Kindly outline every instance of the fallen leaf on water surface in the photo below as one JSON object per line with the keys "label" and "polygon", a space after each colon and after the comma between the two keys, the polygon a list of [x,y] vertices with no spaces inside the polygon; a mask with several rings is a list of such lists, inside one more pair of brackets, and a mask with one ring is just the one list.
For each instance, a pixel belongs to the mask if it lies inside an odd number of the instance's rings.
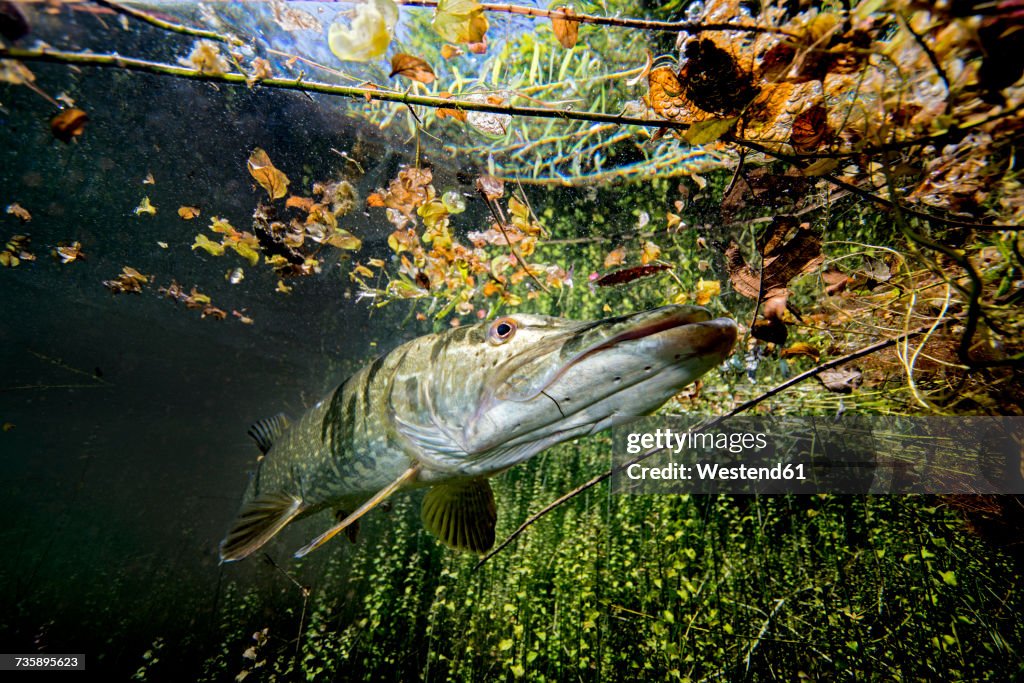
{"label": "fallen leaf on water surface", "polygon": [[340,249],[351,250],[358,250],[361,246],[361,240],[347,231],[339,228],[329,237],[322,242]]}
{"label": "fallen leaf on water surface", "polygon": [[296,208],[309,213],[315,204],[315,202],[310,198],[292,195],[287,198],[285,206],[288,208]]}
{"label": "fallen leaf on water surface", "polygon": [[437,78],[431,66],[424,60],[418,57],[404,53],[398,53],[393,56],[391,62],[392,68],[389,78],[398,75],[426,84],[431,83]]}
{"label": "fallen leaf on water surface", "polygon": [[177,213],[184,220],[192,220],[196,218],[200,215],[200,210],[198,207],[182,205],[178,208]]}
{"label": "fallen leaf on water surface", "polygon": [[187,58],[178,59],[183,66],[190,66],[203,74],[210,75],[223,75],[230,69],[227,61],[222,55],[216,43],[208,40],[199,40]]}
{"label": "fallen leaf on water surface", "polygon": [[157,213],[157,209],[151,202],[148,196],[145,196],[134,210],[135,215],[140,215],[144,214],[153,215]]}
{"label": "fallen leaf on water surface", "polygon": [[756,339],[781,346],[785,343],[788,337],[788,327],[780,320],[776,318],[767,319],[761,318],[756,320],[751,327],[751,335]]}
{"label": "fallen leaf on water surface", "polygon": [[282,280],[277,281],[276,291],[285,294],[289,294],[292,292],[293,288],[284,284]]}
{"label": "fallen leaf on water surface", "polygon": [[75,241],[70,244],[61,243],[54,249],[53,254],[62,264],[68,264],[80,258],[85,258],[81,250],[81,242]]}
{"label": "fallen leaf on water surface", "polygon": [[251,325],[254,323],[254,319],[237,310],[232,310],[232,315],[239,319],[241,323]]}
{"label": "fallen leaf on water surface", "polygon": [[730,117],[722,119],[712,119],[695,123],[684,133],[683,137],[690,144],[694,146],[709,144],[717,140],[730,131],[738,119],[738,117]]}
{"label": "fallen leaf on water surface", "polygon": [[556,37],[564,48],[571,49],[576,45],[578,38],[578,33],[580,22],[571,18],[575,13],[571,7],[564,6],[555,11],[561,12],[566,15],[566,18],[551,16],[553,30]]}
{"label": "fallen leaf on water surface", "polygon": [[116,294],[129,293],[134,293],[138,294],[142,292],[142,286],[149,283],[150,278],[142,274],[132,267],[124,266],[121,273],[114,280],[103,281],[103,285],[107,287],[111,292]]}
{"label": "fallen leaf on water surface", "polygon": [[820,148],[831,139],[831,131],[828,125],[828,115],[825,107],[819,104],[811,107],[800,114],[793,120],[790,141],[796,151],[802,153],[812,152]]}
{"label": "fallen leaf on water surface", "polygon": [[380,193],[374,192],[367,195],[367,207],[385,207],[385,202],[384,197]]}
{"label": "fallen leaf on water surface", "polygon": [[328,45],[335,56],[344,61],[368,62],[384,55],[392,39],[392,32],[400,14],[397,5],[391,0],[369,0],[356,7],[354,17],[348,26],[336,21],[330,25],[328,32]]}
{"label": "fallen leaf on water surface", "polygon": [[504,181],[493,176],[487,175],[482,175],[477,178],[475,182],[476,189],[483,194],[489,200],[493,201],[501,198],[504,193]]}
{"label": "fallen leaf on water surface", "polygon": [[65,143],[69,143],[75,138],[81,136],[84,131],[85,126],[89,119],[88,115],[83,110],[76,108],[68,108],[60,112],[50,119],[50,128],[53,135],[59,140]]}
{"label": "fallen leaf on water surface", "polygon": [[661,250],[659,246],[650,241],[647,241],[643,244],[641,256],[641,263],[645,265],[657,260],[661,254]]}
{"label": "fallen leaf on water surface", "polygon": [[290,32],[305,30],[310,31],[322,32],[323,28],[321,22],[313,15],[303,10],[291,7],[286,0],[270,0],[275,23],[284,30]]}
{"label": "fallen leaf on water surface", "polygon": [[780,358],[786,358],[800,356],[806,356],[818,362],[820,358],[820,351],[812,345],[806,342],[797,342],[786,348],[780,351]]}
{"label": "fallen leaf on water surface", "polygon": [[214,242],[204,235],[200,234],[196,236],[195,241],[192,246],[192,250],[202,249],[213,256],[223,256],[225,248],[223,244]]}
{"label": "fallen leaf on water surface", "polygon": [[143,179],[142,184],[155,185],[155,179],[152,173],[148,172],[145,178]]}
{"label": "fallen leaf on water surface", "polygon": [[489,27],[489,23],[482,6],[474,0],[439,0],[432,22],[435,31],[445,40],[451,43],[478,43],[482,42]]}
{"label": "fallen leaf on water surface", "polygon": [[[509,114],[475,111],[467,111],[467,123],[479,132],[488,137],[497,138],[505,136],[512,122],[512,118]],[[498,106],[505,105],[505,99],[499,95],[491,94],[475,93],[464,97],[465,101]]]}
{"label": "fallen leaf on water surface", "polygon": [[686,109],[686,102],[682,95],[682,86],[674,69],[667,66],[663,66],[648,71],[648,83],[649,89],[647,97],[648,104],[654,112],[663,118],[670,120],[674,120],[682,116]]}
{"label": "fallen leaf on water surface", "polygon": [[440,108],[435,110],[436,117],[439,119],[443,119],[447,117],[453,118],[462,122],[467,122],[467,112],[461,109],[445,108]]}
{"label": "fallen leaf on water surface", "polygon": [[610,268],[624,264],[626,253],[626,248],[620,246],[610,251],[605,257],[603,264],[604,268]]}
{"label": "fallen leaf on water surface", "polygon": [[649,277],[657,273],[670,269],[670,265],[660,263],[654,264],[631,267],[614,271],[603,276],[596,280],[595,284],[602,287],[615,286],[625,284],[643,278]]}
{"label": "fallen leaf on water surface", "polygon": [[704,306],[711,302],[712,298],[721,294],[721,283],[717,280],[704,280],[702,279],[697,282],[695,302],[697,305]]}
{"label": "fallen leaf on water surface", "polygon": [[847,394],[851,393],[861,385],[862,381],[862,375],[861,371],[855,368],[839,368],[824,371],[816,376],[825,388],[830,392]]}
{"label": "fallen leaf on water surface", "polygon": [[290,181],[285,174],[276,168],[271,161],[268,154],[261,148],[256,147],[250,155],[247,164],[250,174],[268,193],[271,199],[279,199],[285,196]]}
{"label": "fallen leaf on water surface", "polygon": [[465,53],[461,48],[446,43],[441,49],[440,52],[443,59],[447,60],[461,56]]}
{"label": "fallen leaf on water surface", "polygon": [[208,305],[203,308],[201,315],[201,319],[204,319],[208,317],[218,320],[224,320],[227,316],[227,312],[212,305]]}
{"label": "fallen leaf on water surface", "polygon": [[18,203],[12,203],[6,207],[6,213],[15,216],[23,222],[28,222],[32,220],[32,217],[29,211],[23,207]]}

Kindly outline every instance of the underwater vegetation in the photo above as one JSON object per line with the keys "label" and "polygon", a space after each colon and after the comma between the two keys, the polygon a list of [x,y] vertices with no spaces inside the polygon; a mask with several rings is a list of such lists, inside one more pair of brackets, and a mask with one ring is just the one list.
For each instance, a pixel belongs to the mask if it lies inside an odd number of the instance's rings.
{"label": "underwater vegetation", "polygon": [[[357,543],[339,539],[300,559],[293,552],[402,479],[415,464],[398,458],[385,479],[308,502],[298,495],[262,500],[259,534],[243,525],[217,553],[251,470],[286,484],[310,450],[298,436],[329,442],[322,411],[356,414],[353,401],[320,400],[348,377],[367,379],[397,349],[446,338],[490,343],[544,315],[568,321],[616,320],[661,306],[735,320],[735,347],[635,409],[719,419],[733,415],[1021,416],[1024,354],[1021,147],[1024,128],[1024,46],[1019,2],[927,4],[890,0],[852,2],[482,3],[472,0],[203,2],[0,1],[0,284],[5,298],[0,389],[0,481],[12,512],[0,568],[0,652],[86,653],[87,669],[134,680],[1009,680],[1023,673],[1021,496],[935,495],[622,495],[612,491],[612,439],[581,428],[515,452],[516,426],[483,440],[497,452],[468,517],[431,516],[460,492],[404,491],[361,517]],[[463,424],[476,388],[494,379],[457,349],[443,379],[451,412],[403,425],[437,461],[449,456],[439,423]],[[505,396],[536,398],[565,374],[555,362],[535,380],[515,374]],[[293,433],[264,421],[257,447],[244,438],[248,425],[281,411],[306,421]],[[1024,494],[1024,463],[1005,486]],[[475,533],[459,538],[451,519],[465,519]],[[553,398],[547,416],[575,417]],[[436,539],[482,553],[455,553]]]}

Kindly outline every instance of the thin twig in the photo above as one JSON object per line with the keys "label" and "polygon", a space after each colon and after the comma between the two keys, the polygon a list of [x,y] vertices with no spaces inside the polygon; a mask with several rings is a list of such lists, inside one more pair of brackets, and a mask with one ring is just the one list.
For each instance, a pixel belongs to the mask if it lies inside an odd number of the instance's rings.
{"label": "thin twig", "polygon": [[147,23],[160,29],[180,34],[213,40],[231,45],[243,45],[244,41],[236,37],[224,35],[213,31],[193,28],[161,19],[150,14],[109,0],[91,0],[96,4],[107,8],[117,13],[131,17]]}
{"label": "thin twig", "polygon": [[519,265],[524,271],[545,293],[550,294],[550,292],[544,284],[539,281],[525,262],[520,255],[510,239],[504,227],[504,217],[499,214],[492,201],[482,189],[478,191],[490,210],[500,231],[504,237],[509,248]]}
{"label": "thin twig", "polygon": [[[956,318],[947,318],[937,326],[933,323],[919,327],[821,364],[784,382],[756,397],[743,403],[722,415],[714,418],[690,430],[696,432],[707,430],[734,416],[751,408],[793,386],[833,368],[893,346],[905,339],[927,333],[938,327],[949,325],[956,322]],[[653,448],[621,464],[616,465],[561,496],[528,518],[514,531],[480,560],[474,569],[478,569],[490,559],[506,547],[536,521],[564,503],[605,480],[635,464],[647,459],[663,449]]]}

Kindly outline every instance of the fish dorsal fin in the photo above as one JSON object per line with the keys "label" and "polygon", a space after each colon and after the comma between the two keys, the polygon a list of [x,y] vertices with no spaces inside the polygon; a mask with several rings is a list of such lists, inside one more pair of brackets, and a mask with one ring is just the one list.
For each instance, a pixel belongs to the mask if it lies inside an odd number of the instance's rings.
{"label": "fish dorsal fin", "polygon": [[274,442],[289,425],[289,421],[287,417],[284,413],[279,413],[271,417],[257,421],[250,426],[247,433],[256,443],[261,452],[265,455],[270,449]]}
{"label": "fish dorsal fin", "polygon": [[476,479],[452,484],[441,484],[430,489],[424,498],[421,515],[424,526],[450,548],[481,553],[488,551],[494,545],[497,516],[494,495],[487,479]]}
{"label": "fish dorsal fin", "polygon": [[271,493],[258,496],[244,505],[227,535],[220,545],[220,558],[222,562],[242,560],[260,548],[289,523],[305,510],[305,506],[300,498],[292,495],[279,493]]}
{"label": "fish dorsal fin", "polygon": [[298,559],[303,557],[324,544],[336,535],[358,521],[364,515],[394,493],[416,478],[421,466],[417,463],[409,468],[393,482],[366,501],[359,508],[295,553],[294,557]]}

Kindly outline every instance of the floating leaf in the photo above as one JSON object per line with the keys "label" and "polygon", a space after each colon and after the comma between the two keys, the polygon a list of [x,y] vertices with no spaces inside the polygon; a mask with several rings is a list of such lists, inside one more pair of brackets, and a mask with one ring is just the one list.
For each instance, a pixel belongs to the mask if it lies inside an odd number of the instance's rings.
{"label": "floating leaf", "polygon": [[152,215],[157,214],[157,209],[151,202],[148,196],[145,196],[140,203],[134,210],[135,215],[147,214]]}
{"label": "floating leaf", "polygon": [[296,208],[308,213],[310,212],[315,204],[315,202],[310,198],[292,195],[287,198],[285,206],[288,208]]}
{"label": "floating leaf", "polygon": [[669,265],[661,263],[631,267],[618,270],[607,274],[596,280],[595,284],[602,287],[615,286],[625,284],[639,279],[648,277],[660,272],[671,269]]}
{"label": "floating leaf", "polygon": [[89,120],[88,115],[83,110],[76,108],[68,108],[60,112],[50,119],[50,128],[53,135],[59,140],[65,143],[69,143],[75,138],[82,135],[85,125]]}
{"label": "floating leaf", "polygon": [[603,264],[604,268],[610,268],[621,265],[625,262],[626,251],[625,247],[620,246],[610,251],[605,257]]}
{"label": "floating leaf", "polygon": [[500,179],[490,175],[482,175],[476,179],[475,184],[477,190],[485,195],[487,199],[493,201],[501,198],[504,193],[504,182]]}
{"label": "floating leaf", "polygon": [[284,197],[287,192],[289,181],[286,175],[274,167],[267,153],[261,148],[256,148],[251,154],[248,160],[248,169],[253,178],[267,191],[271,199],[278,199]]}
{"label": "floating leaf", "polygon": [[478,43],[482,42],[489,26],[488,21],[481,5],[474,0],[439,0],[432,20],[432,24],[436,32],[445,40],[452,43]]}
{"label": "floating leaf", "polygon": [[666,65],[651,70],[648,75],[649,92],[647,96],[648,104],[657,115],[669,120],[675,120],[685,114],[685,101],[682,95],[682,86],[674,70]]}
{"label": "floating leaf", "polygon": [[571,7],[564,6],[556,10],[563,13],[567,18],[563,18],[554,16],[551,17],[553,29],[556,37],[564,48],[571,49],[576,45],[578,38],[578,33],[580,22],[571,18],[575,13]]}
{"label": "floating leaf", "polygon": [[704,306],[711,302],[712,298],[721,294],[721,283],[717,280],[705,280],[701,279],[697,281],[695,303],[698,305]]}
{"label": "floating leaf", "polygon": [[246,259],[252,267],[258,264],[259,258],[259,253],[253,246],[244,241],[239,241],[227,245],[239,255]]}
{"label": "floating leaf", "polygon": [[293,288],[284,284],[283,280],[279,280],[276,287],[275,291],[286,294],[290,294],[292,292]]}
{"label": "floating leaf", "polygon": [[641,259],[641,263],[646,265],[659,258],[661,253],[660,247],[651,241],[646,241],[642,248]]}
{"label": "floating leaf", "polygon": [[431,84],[436,78],[434,71],[426,61],[418,57],[404,53],[397,53],[391,58],[392,70],[388,77],[393,77],[397,75],[406,77],[425,84]]}
{"label": "floating leaf", "polygon": [[32,220],[32,217],[29,211],[23,207],[18,203],[12,203],[6,207],[6,213],[14,216],[23,222],[28,222]]}
{"label": "floating leaf", "polygon": [[367,207],[385,207],[385,201],[384,196],[377,192],[373,192],[367,196]]}
{"label": "floating leaf", "polygon": [[184,220],[192,220],[196,218],[200,215],[200,209],[197,207],[183,205],[179,207],[177,211],[179,216]]}
{"label": "floating leaf", "polygon": [[464,55],[464,51],[460,48],[456,46],[446,44],[441,47],[440,53],[443,59],[447,60]]}
{"label": "floating leaf", "polygon": [[392,39],[392,33],[398,19],[398,6],[391,0],[369,0],[356,7],[354,19],[348,27],[338,22],[332,23],[328,31],[328,44],[332,52],[342,61],[368,62],[384,55]]}
{"label": "floating leaf", "polygon": [[323,241],[325,243],[340,249],[351,250],[358,250],[361,246],[361,240],[347,231],[342,229],[337,229],[334,234]]}
{"label": "floating leaf", "polygon": [[61,242],[52,253],[63,264],[67,264],[73,262],[78,259],[84,257],[81,250],[82,245],[79,241],[74,241],[69,245]]}
{"label": "floating leaf", "polygon": [[151,172],[147,172],[147,176],[143,179],[142,184],[155,185],[155,178]]}
{"label": "floating leaf", "polygon": [[[490,112],[468,111],[466,120],[474,129],[488,137],[497,138],[505,136],[512,121],[511,115]],[[501,97],[491,94],[474,93],[465,97],[465,101],[494,105],[503,105],[505,100]]]}
{"label": "floating leaf", "polygon": [[838,368],[821,372],[817,377],[828,391],[838,393],[849,394],[859,387],[862,382],[862,375],[861,371],[855,368]]}
{"label": "floating leaf", "polygon": [[192,246],[192,250],[199,249],[203,249],[211,255],[214,256],[223,256],[225,247],[220,243],[214,242],[202,234],[196,236],[195,241]]}
{"label": "floating leaf", "polygon": [[26,67],[22,63],[15,60],[8,60],[4,59],[0,61],[0,82],[16,85],[21,85],[31,83],[35,80],[35,75]]}
{"label": "floating leaf", "polygon": [[813,359],[816,363],[820,358],[820,351],[812,345],[806,342],[796,342],[789,347],[784,349],[780,353],[780,358],[786,358],[800,356],[806,356]]}
{"label": "floating leaf", "polygon": [[252,318],[237,310],[233,310],[232,315],[239,319],[242,324],[252,325],[255,322]]}
{"label": "floating leaf", "polygon": [[201,73],[209,75],[223,75],[229,70],[229,64],[221,54],[216,43],[208,40],[199,40],[187,58],[178,61],[186,66],[190,66]]}
{"label": "floating leaf", "polygon": [[132,267],[124,266],[121,274],[113,280],[103,281],[103,283],[111,292],[116,294],[131,293],[141,294],[143,284],[149,283],[149,278]]}
{"label": "floating leaf", "polygon": [[683,136],[686,141],[693,146],[698,146],[712,143],[727,133],[735,124],[739,117],[730,117],[722,119],[712,119],[695,123],[690,126]]}
{"label": "floating leaf", "polygon": [[805,153],[817,150],[831,138],[831,131],[828,125],[827,110],[820,104],[809,108],[800,114],[793,120],[790,141],[796,151]]}

